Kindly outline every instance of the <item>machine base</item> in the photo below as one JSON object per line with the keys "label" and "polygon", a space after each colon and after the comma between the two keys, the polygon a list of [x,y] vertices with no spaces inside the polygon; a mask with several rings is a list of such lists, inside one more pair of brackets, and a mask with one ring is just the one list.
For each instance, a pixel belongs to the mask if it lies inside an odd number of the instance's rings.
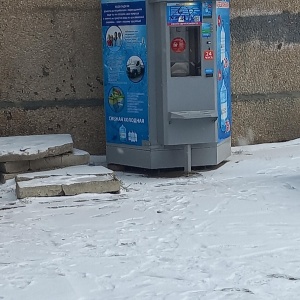
{"label": "machine base", "polygon": [[[178,168],[180,167],[185,168],[186,164],[187,164],[186,159],[185,146],[183,145],[163,147],[157,146],[152,146],[132,147],[125,145],[107,144],[106,153],[107,164],[114,164],[135,167],[149,169],[161,169]],[[212,166],[217,165],[228,158],[231,154],[231,139],[229,138],[220,143],[200,144],[191,146],[191,167]]]}

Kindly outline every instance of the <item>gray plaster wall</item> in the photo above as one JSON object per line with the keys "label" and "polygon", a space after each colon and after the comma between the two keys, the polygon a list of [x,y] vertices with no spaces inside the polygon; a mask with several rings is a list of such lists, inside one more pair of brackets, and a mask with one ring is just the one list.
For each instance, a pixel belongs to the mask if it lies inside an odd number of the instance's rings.
{"label": "gray plaster wall", "polygon": [[[49,133],[71,133],[76,147],[86,150],[93,154],[105,154],[105,148],[101,43],[100,16],[100,5],[98,0],[0,0],[0,136]],[[292,139],[300,136],[299,116],[300,96],[300,0],[231,0],[232,76],[233,108],[233,144],[270,142]]]}

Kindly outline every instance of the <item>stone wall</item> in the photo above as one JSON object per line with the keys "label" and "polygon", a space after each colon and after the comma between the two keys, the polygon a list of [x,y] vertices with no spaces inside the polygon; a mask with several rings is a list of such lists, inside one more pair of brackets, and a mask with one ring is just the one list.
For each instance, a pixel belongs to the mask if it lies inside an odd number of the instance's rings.
{"label": "stone wall", "polygon": [[[100,20],[100,6],[98,0],[29,0],[25,1],[7,0],[0,0],[0,136],[51,133],[71,133],[74,139],[75,146],[88,151],[93,154],[105,154],[101,41]],[[300,66],[300,2],[296,0],[232,0],[232,80],[233,102],[233,143],[255,143],[287,140],[300,137],[299,115],[300,109]]]}

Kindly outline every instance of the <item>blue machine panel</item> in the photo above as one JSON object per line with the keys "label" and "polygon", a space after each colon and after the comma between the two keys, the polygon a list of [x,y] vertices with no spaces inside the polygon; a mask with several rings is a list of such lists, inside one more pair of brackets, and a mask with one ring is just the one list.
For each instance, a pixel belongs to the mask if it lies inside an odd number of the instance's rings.
{"label": "blue machine panel", "polygon": [[218,138],[219,142],[231,136],[231,131],[232,118],[231,109],[231,100],[230,67],[230,12],[229,7],[230,5],[229,0],[224,0],[222,1],[216,1],[217,34],[217,73],[218,71],[217,80],[218,80],[217,85],[218,113]]}
{"label": "blue machine panel", "polygon": [[125,144],[139,146],[144,141],[149,141],[148,110],[148,95],[147,52],[146,5],[144,1],[118,1],[102,0],[102,32],[104,72],[104,92],[105,108],[106,130],[106,143]]}
{"label": "blue machine panel", "polygon": [[180,2],[182,3],[167,3],[167,22],[168,26],[183,26],[200,25],[202,21],[202,7],[201,2],[190,3],[186,3]]}

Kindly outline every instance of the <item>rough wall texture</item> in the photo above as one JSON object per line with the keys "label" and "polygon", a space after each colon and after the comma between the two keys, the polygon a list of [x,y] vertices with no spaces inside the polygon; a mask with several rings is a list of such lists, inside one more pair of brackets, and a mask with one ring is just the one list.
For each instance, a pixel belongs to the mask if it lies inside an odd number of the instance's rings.
{"label": "rough wall texture", "polygon": [[9,0],[1,0],[0,5],[0,67],[1,71],[0,90],[0,135],[16,135],[46,133],[59,133],[63,132],[72,134],[76,147],[95,153],[103,154],[105,150],[104,119],[103,114],[103,95],[100,26],[100,6],[98,1],[78,0],[29,0],[25,1]]}
{"label": "rough wall texture", "polygon": [[233,143],[237,144],[282,141],[300,137],[300,124],[299,120],[300,110],[300,32],[300,1],[296,0],[263,0],[232,0],[231,20],[232,60],[233,123]]}
{"label": "rough wall texture", "polygon": [[[104,119],[103,114],[103,95],[100,26],[100,6],[98,0],[0,0],[0,136],[42,133],[71,133],[76,146],[89,151],[93,154],[103,154],[105,150]],[[292,139],[300,136],[299,116],[300,96],[300,0],[232,0],[232,66],[233,110],[233,143],[256,143]]]}
{"label": "rough wall texture", "polygon": [[93,107],[51,107],[35,109],[31,109],[9,108],[2,111],[0,115],[0,132],[5,132],[6,135],[14,136],[17,135],[43,134],[60,133],[69,133],[72,135],[74,142],[74,147],[77,148],[84,149],[91,153],[104,153],[105,147],[105,134],[103,126],[98,126],[104,118],[103,106],[97,106]]}
{"label": "rough wall texture", "polygon": [[1,19],[0,24],[3,35],[1,43],[1,74],[4,79],[0,84],[1,100],[14,101],[34,101],[47,100],[51,101],[70,100],[80,100],[90,98],[102,99],[101,74],[101,57],[99,8],[98,1],[90,1],[84,0],[78,1],[55,1],[33,0],[23,1],[1,0]]}

